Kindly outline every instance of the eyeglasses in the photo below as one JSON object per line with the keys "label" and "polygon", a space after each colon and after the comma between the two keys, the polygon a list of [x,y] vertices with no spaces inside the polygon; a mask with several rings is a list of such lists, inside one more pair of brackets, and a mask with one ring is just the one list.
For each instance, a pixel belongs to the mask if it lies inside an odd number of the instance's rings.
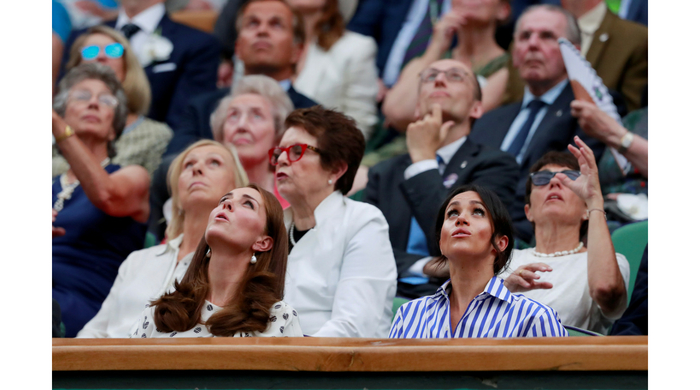
{"label": "eyeglasses", "polygon": [[[89,103],[92,99],[93,95],[90,91],[84,90],[76,90],[71,92],[69,96],[71,100],[77,101],[83,103]],[[118,104],[118,99],[114,96],[110,94],[105,93],[98,96],[97,100],[100,105],[111,108],[115,108]]]}
{"label": "eyeglasses", "polygon": [[551,179],[558,173],[562,173],[572,180],[576,180],[581,175],[581,171],[571,170],[566,170],[558,172],[552,172],[548,170],[538,171],[539,172],[530,173],[530,175],[532,182],[535,186],[543,186],[549,184]]}
{"label": "eyeglasses", "polygon": [[[119,43],[114,43],[105,46],[103,50],[104,50],[106,56],[112,58],[121,58],[124,52],[124,47]],[[85,47],[81,50],[81,55],[84,60],[90,60],[94,59],[99,55],[100,51],[100,47],[96,45],[93,45]]]}
{"label": "eyeglasses", "polygon": [[452,68],[445,70],[440,70],[432,68],[429,68],[420,73],[419,77],[422,83],[430,83],[435,81],[439,74],[444,73],[447,81],[454,82],[462,82],[467,79],[468,73],[461,69],[457,68]]}
{"label": "eyeglasses", "polygon": [[289,158],[290,163],[295,162],[299,160],[303,157],[304,153],[307,149],[311,150],[321,155],[321,151],[317,148],[313,146],[306,144],[294,144],[284,148],[278,146],[271,148],[268,153],[270,160],[270,164],[275,166],[278,165],[278,161],[280,156],[283,152],[287,152],[288,160]]}

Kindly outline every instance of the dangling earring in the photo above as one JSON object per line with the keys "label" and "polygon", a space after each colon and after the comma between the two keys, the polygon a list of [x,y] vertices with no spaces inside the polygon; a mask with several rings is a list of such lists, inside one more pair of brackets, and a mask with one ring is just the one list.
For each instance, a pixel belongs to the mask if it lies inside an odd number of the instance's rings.
{"label": "dangling earring", "polygon": [[211,248],[208,248],[206,255],[207,258],[210,258],[211,256]]}
{"label": "dangling earring", "polygon": [[257,261],[257,259],[255,255],[254,254],[251,258],[250,262],[251,264],[255,264]]}

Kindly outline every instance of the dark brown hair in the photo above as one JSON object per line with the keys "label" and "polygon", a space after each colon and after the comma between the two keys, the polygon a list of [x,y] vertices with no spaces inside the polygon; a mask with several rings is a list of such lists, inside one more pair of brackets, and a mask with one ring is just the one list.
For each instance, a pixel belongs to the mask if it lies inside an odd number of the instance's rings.
{"label": "dark brown hair", "polygon": [[[444,223],[446,210],[452,199],[459,194],[466,192],[472,191],[477,193],[481,199],[486,209],[493,230],[490,241],[497,254],[493,265],[494,275],[497,275],[506,268],[510,260],[512,250],[514,246],[513,226],[507,209],[496,193],[486,188],[472,184],[467,184],[457,188],[450,193],[441,206],[436,219],[435,234],[438,248],[439,248],[442,228]],[[505,250],[501,251],[498,247],[496,240],[503,236],[507,237],[508,243]],[[444,262],[448,259],[441,253],[440,262]]]}
{"label": "dark brown hair", "polygon": [[[265,233],[273,239],[273,245],[269,251],[256,253],[257,262],[249,266],[237,293],[220,311],[212,315],[205,324],[214,336],[232,336],[239,332],[264,332],[268,326],[270,307],[284,297],[284,286],[287,261],[288,247],[286,231],[284,224],[282,207],[274,195],[254,184],[250,184],[246,187],[255,189],[261,194],[265,208],[267,221]],[[209,258],[205,255],[210,248],[203,237],[195,252],[191,263],[181,282],[175,282],[175,291],[165,294],[151,304],[155,306],[154,321],[158,332],[185,331],[191,329],[201,322],[201,311],[210,288],[208,272]]]}
{"label": "dark brown hair", "polygon": [[326,51],[327,51],[343,36],[345,29],[345,25],[343,17],[339,9],[338,0],[326,0],[322,15],[313,30],[318,40],[318,45]]}
{"label": "dark brown hair", "polygon": [[285,121],[285,128],[296,127],[303,129],[318,140],[317,146],[320,150],[321,166],[327,170],[333,170],[340,167],[343,162],[347,164],[347,171],[338,180],[335,185],[335,189],[340,191],[345,195],[350,191],[356,173],[364,154],[365,140],[361,131],[357,128],[356,123],[353,119],[337,111],[317,105],[310,108],[298,109],[292,112]]}
{"label": "dark brown hair", "polygon": [[[540,171],[544,166],[551,165],[555,165],[571,169],[572,170],[581,170],[577,159],[570,152],[550,151],[545,154],[531,166],[529,173],[534,173]],[[525,204],[530,205],[530,198],[533,186],[531,176],[528,174],[526,185],[526,189],[524,200],[525,200]],[[586,235],[588,227],[588,221],[583,221],[580,229],[579,238],[583,239]],[[535,223],[532,221],[533,232],[535,228]]]}
{"label": "dark brown hair", "polygon": [[286,1],[282,0],[246,0],[240,7],[236,16],[236,32],[240,33],[242,26],[244,13],[249,5],[256,2],[271,1],[279,2],[285,5],[292,13],[292,19],[293,39],[296,44],[304,44],[306,39],[303,19],[300,13],[292,8]]}

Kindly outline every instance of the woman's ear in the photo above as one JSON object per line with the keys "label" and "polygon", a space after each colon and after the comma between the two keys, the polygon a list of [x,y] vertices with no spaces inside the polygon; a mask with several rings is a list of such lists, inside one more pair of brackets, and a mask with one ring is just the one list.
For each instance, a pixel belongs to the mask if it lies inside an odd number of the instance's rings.
{"label": "woman's ear", "polygon": [[524,207],[524,211],[527,219],[529,220],[527,221],[533,222],[532,220],[532,216],[530,214],[530,209],[529,204],[526,204]]}
{"label": "woman's ear", "polygon": [[332,173],[332,177],[333,183],[335,183],[344,175],[348,168],[348,166],[346,162],[341,162],[337,167],[333,169]]}
{"label": "woman's ear", "polygon": [[255,252],[265,252],[269,251],[272,247],[274,241],[271,237],[266,235],[261,237],[253,244],[252,249]]}
{"label": "woman's ear", "polygon": [[497,237],[496,242],[496,244],[500,252],[503,252],[507,248],[509,241],[508,237],[504,235]]}

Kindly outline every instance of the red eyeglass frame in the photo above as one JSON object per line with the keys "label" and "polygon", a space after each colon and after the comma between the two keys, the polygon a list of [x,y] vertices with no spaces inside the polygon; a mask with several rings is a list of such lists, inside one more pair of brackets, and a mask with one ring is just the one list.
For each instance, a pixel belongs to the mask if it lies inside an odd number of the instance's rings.
{"label": "red eyeglass frame", "polygon": [[[279,149],[280,153],[277,158],[278,160],[283,152],[286,152],[290,163],[298,161],[302,158],[304,154],[307,149],[311,150],[319,154],[322,152],[317,148],[311,145],[298,143],[289,146],[285,148],[278,146],[276,146],[268,150],[269,160],[270,164],[274,166],[278,165],[278,161],[273,163],[273,159],[275,150]],[[289,152],[295,146],[301,146],[301,151],[298,158],[294,160],[291,159]]]}

